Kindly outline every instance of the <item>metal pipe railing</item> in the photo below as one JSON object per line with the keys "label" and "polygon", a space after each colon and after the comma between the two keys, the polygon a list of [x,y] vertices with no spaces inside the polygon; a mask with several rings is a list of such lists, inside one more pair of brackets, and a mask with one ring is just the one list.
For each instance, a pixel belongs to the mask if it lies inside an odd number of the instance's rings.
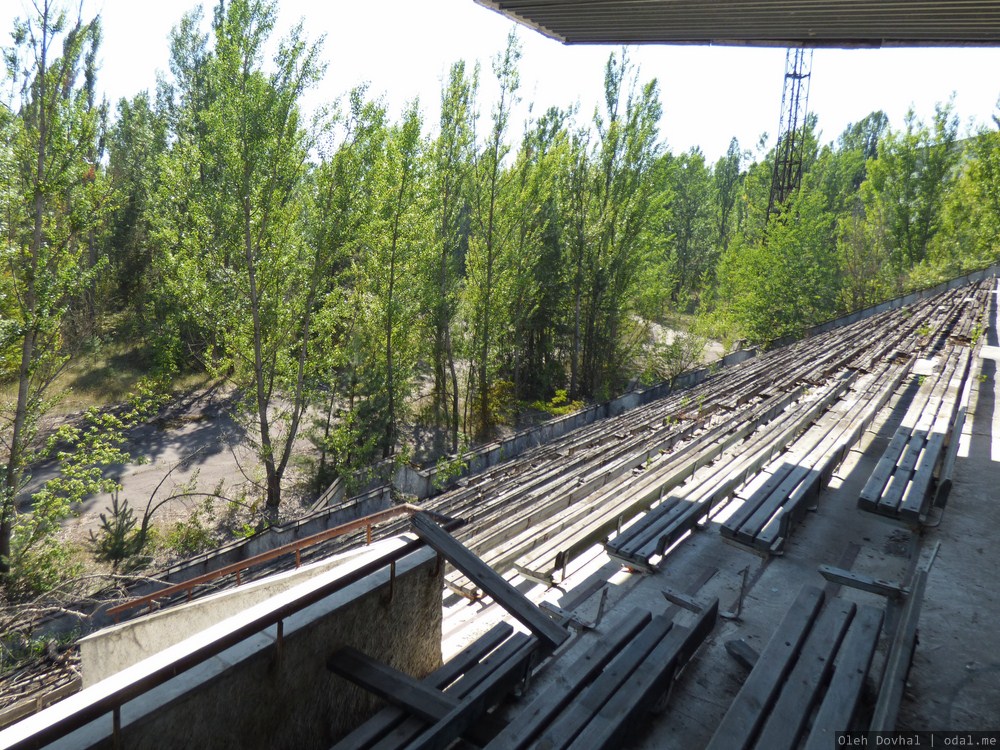
{"label": "metal pipe railing", "polygon": [[371,530],[373,525],[404,516],[411,516],[422,509],[414,505],[404,504],[387,509],[326,530],[198,576],[166,587],[153,593],[124,602],[107,609],[107,613],[117,622],[121,613],[147,605],[151,607],[156,600],[166,598],[185,591],[189,600],[195,587],[235,573],[237,585],[241,583],[240,572],[247,569],[291,553],[295,553],[295,568],[301,565],[301,550],[360,529],[366,529],[366,544],[370,544],[372,540]]}
{"label": "metal pipe railing", "polygon": [[[112,714],[111,729],[115,746],[120,738],[121,706],[230,648],[272,626],[276,626],[276,647],[280,652],[284,620],[335,593],[387,567],[393,572],[397,562],[426,545],[422,538],[408,540],[399,548],[359,567],[295,600],[250,620],[213,640],[197,647],[177,658],[154,668],[125,685],[107,688],[102,694],[65,713],[66,702],[61,702],[0,732],[0,745],[11,750],[25,750],[43,747],[108,714]],[[450,531],[462,526],[466,521],[459,519],[447,519],[436,514],[429,514],[443,520],[443,528]],[[65,715],[43,724],[45,713],[63,711]],[[33,720],[42,724],[36,729],[30,727]]]}

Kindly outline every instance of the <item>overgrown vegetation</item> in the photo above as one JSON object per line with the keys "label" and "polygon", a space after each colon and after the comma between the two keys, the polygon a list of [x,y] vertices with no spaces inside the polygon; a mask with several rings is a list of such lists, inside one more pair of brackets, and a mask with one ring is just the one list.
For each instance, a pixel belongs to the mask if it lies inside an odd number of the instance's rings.
{"label": "overgrown vegetation", "polygon": [[[511,118],[521,96],[518,39],[513,35],[489,67],[500,94],[490,105],[479,100],[480,67],[459,60],[450,68],[431,124],[415,103],[394,120],[383,101],[359,87],[310,124],[299,107],[304,93],[322,80],[321,41],[307,42],[301,26],[276,42],[274,1],[228,0],[183,15],[170,37],[170,66],[157,88],[109,106],[96,95],[100,23],[69,18],[53,0],[39,0],[36,16],[17,23],[9,50],[0,120],[0,586],[8,599],[30,597],[72,571],[53,534],[76,500],[100,490],[115,497],[93,539],[95,553],[114,566],[128,566],[148,549],[153,501],[120,502],[100,467],[125,460],[120,437],[142,411],[96,410],[49,437],[43,427],[69,370],[85,354],[127,338],[129,362],[106,358],[107,369],[138,362],[162,384],[186,372],[227,381],[242,398],[240,418],[257,462],[248,492],[234,507],[255,508],[230,526],[255,529],[280,506],[296,441],[306,437],[316,447],[316,487],[335,479],[363,483],[366,468],[386,457],[406,457],[410,408],[418,394],[430,404],[422,415],[455,457],[441,466],[443,477],[462,470],[469,441],[488,439],[526,403],[556,415],[614,395],[633,382],[673,378],[700,359],[705,336],[764,344],[827,319],[994,260],[1000,220],[1000,132],[982,131],[959,140],[957,112],[945,102],[928,124],[910,114],[896,131],[879,111],[848,128],[831,144],[818,143],[818,122],[809,121],[802,188],[766,222],[773,153],[745,151],[736,140],[714,165],[697,149],[673,155],[658,134],[663,108],[656,80],[642,80],[623,49],[608,56],[603,100],[592,115],[538,102],[520,133]],[[214,542],[210,509],[204,505],[159,540],[185,553]],[[50,455],[62,461],[60,478],[30,498],[22,497],[33,466]],[[700,335],[655,336],[678,312],[698,317]],[[126,384],[155,402],[138,377]],[[417,394],[424,376],[431,392]]]}

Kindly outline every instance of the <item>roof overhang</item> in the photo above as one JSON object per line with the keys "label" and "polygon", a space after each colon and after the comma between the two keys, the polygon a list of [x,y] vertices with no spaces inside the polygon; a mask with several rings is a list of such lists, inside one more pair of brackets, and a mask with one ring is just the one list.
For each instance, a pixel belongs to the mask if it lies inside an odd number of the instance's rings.
{"label": "roof overhang", "polygon": [[966,46],[1000,46],[1000,0],[570,0],[475,0],[480,4],[566,44],[610,43],[705,44],[797,47]]}

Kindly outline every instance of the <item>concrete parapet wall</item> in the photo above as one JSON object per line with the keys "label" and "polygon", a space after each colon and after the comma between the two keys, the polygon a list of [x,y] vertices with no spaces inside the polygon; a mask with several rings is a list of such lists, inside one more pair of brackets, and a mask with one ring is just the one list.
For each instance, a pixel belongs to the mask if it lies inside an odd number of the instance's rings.
{"label": "concrete parapet wall", "polygon": [[[134,750],[152,750],[167,747],[293,749],[328,748],[378,708],[378,699],[326,670],[327,657],[346,644],[419,678],[441,665],[442,570],[432,549],[422,548],[397,561],[392,585],[387,567],[285,618],[280,648],[274,626],[249,637],[121,706],[121,746]],[[248,624],[328,585],[358,563],[342,565],[227,619],[67,699],[0,733],[0,746],[15,739],[10,730],[28,731],[60,721],[89,701],[98,702],[111,691],[126,689],[212,642],[230,637]],[[109,713],[55,743],[53,747],[112,748],[112,721]],[[374,544],[384,555],[405,542],[397,538]]]}
{"label": "concrete parapet wall", "polygon": [[96,632],[79,640],[83,685],[88,687],[231,616],[318,575],[342,565],[354,566],[377,557],[381,552],[376,548],[369,547],[364,549],[349,551],[297,569],[281,573],[184,604],[174,606]]}
{"label": "concrete parapet wall", "polygon": [[780,347],[801,339],[821,334],[874,316],[887,311],[896,309],[943,292],[1000,275],[1000,264],[995,264],[987,268],[972,272],[925,289],[915,291],[908,294],[818,325],[808,329],[803,336],[786,336],[771,343],[772,348]]}
{"label": "concrete parapet wall", "polygon": [[[616,416],[665,396],[674,391],[691,387],[702,382],[719,370],[753,357],[758,351],[752,349],[738,351],[727,355],[709,366],[685,372],[671,380],[645,388],[630,391],[610,401],[589,406],[576,412],[547,421],[537,426],[520,431],[500,441],[487,444],[468,453],[464,459],[467,465],[462,472],[451,478],[451,484],[464,476],[474,475],[534,448],[557,439],[572,431],[609,417]],[[424,499],[449,486],[439,487],[436,482],[438,472],[436,466],[423,470],[406,465],[397,468],[392,482],[398,491]]]}

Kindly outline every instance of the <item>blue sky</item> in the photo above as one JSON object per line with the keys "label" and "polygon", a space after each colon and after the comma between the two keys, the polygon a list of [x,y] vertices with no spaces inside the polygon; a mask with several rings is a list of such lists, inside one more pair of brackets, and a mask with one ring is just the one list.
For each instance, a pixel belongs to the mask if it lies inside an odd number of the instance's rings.
{"label": "blue sky", "polygon": [[[481,108],[487,113],[494,92],[489,61],[503,46],[512,22],[468,0],[367,0],[362,3],[339,0],[279,0],[281,34],[301,16],[309,39],[325,35],[324,55],[329,67],[322,85],[306,100],[309,107],[331,101],[361,82],[369,81],[372,93],[383,93],[396,113],[407,100],[419,97],[430,126],[436,116],[442,78],[453,60],[480,61],[482,68]],[[824,141],[834,140],[844,127],[878,108],[887,112],[894,127],[898,127],[911,104],[922,118],[930,118],[935,104],[956,93],[956,110],[963,121],[989,125],[1000,91],[1000,49],[966,48],[925,49],[821,50],[815,51],[809,109],[817,114]],[[785,50],[736,47],[646,46],[630,50],[643,79],[658,78],[664,111],[660,132],[674,153],[699,145],[710,160],[722,155],[734,135],[744,148],[752,148],[765,131],[773,138],[778,125]],[[85,17],[101,13],[105,28],[100,83],[111,102],[154,86],[156,71],[167,68],[167,33],[195,3],[186,1],[83,0]],[[614,46],[566,47],[524,27],[518,31],[523,45],[521,72],[522,116],[533,99],[537,110],[579,102],[582,117],[589,117],[601,95],[604,62]],[[4,0],[0,9],[0,26],[6,46],[12,17],[23,14],[28,0]]]}

